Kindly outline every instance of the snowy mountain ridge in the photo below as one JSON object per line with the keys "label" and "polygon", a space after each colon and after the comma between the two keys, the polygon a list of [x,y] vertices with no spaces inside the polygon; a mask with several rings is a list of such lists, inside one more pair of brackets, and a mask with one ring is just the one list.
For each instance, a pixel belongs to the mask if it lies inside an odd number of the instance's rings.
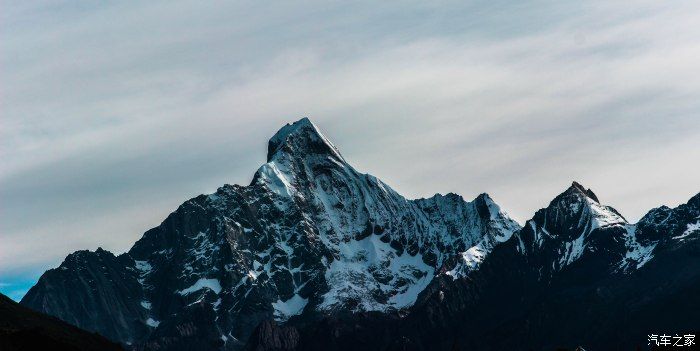
{"label": "snowy mountain ridge", "polygon": [[[125,262],[123,270],[139,288],[129,299],[121,297],[130,313],[127,317],[141,322],[138,326],[120,322],[110,326],[84,325],[88,329],[110,331],[109,336],[131,344],[173,327],[177,318],[205,312],[214,316],[213,330],[224,343],[239,347],[258,322],[271,317],[280,323],[305,312],[324,314],[376,311],[382,312],[397,311],[411,307],[421,292],[443,268],[478,244],[481,256],[467,262],[473,268],[493,246],[508,239],[519,227],[486,193],[469,202],[454,194],[436,195],[428,199],[408,200],[373,176],[357,172],[315,125],[306,118],[284,127],[269,140],[267,163],[259,168],[249,186],[225,185],[212,194],[199,196],[184,203],[159,226],[145,233],[129,252],[116,258]],[[50,313],[61,316],[72,311],[45,300],[40,306]],[[29,302],[45,295],[43,278],[25,300]]]}
{"label": "snowy mountain ridge", "polygon": [[[205,348],[227,350],[243,350],[251,337],[269,339],[263,332],[280,332],[271,323],[302,326],[359,316],[395,316],[399,320],[428,306],[434,293],[443,301],[447,283],[476,290],[458,298],[476,299],[481,295],[472,280],[489,287],[493,279],[500,280],[499,264],[509,271],[536,272],[537,282],[548,284],[572,272],[585,272],[584,277],[600,277],[617,274],[632,275],[653,261],[657,252],[695,242],[699,231],[700,194],[678,209],[661,208],[653,210],[637,224],[630,224],[613,208],[601,204],[594,193],[576,182],[521,227],[485,193],[468,202],[454,193],[413,200],[406,199],[376,177],[356,171],[312,122],[306,118],[284,126],[269,141],[266,162],[256,171],[249,186],[225,185],[212,194],[198,196],[185,202],[158,226],[146,232],[127,253],[116,256],[104,250],[82,251],[69,255],[59,268],[47,271],[22,300],[23,304],[138,349],[179,350]],[[454,302],[461,309],[473,302]],[[482,264],[489,266],[486,272],[480,272]],[[509,268],[509,262],[523,262]],[[288,343],[299,342],[292,335]],[[489,262],[494,254],[498,263]]]}

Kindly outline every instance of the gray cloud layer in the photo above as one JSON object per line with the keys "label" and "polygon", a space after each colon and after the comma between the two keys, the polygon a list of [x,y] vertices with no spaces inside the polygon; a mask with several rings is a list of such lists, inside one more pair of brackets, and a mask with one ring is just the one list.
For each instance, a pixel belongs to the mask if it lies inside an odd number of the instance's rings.
{"label": "gray cloud layer", "polygon": [[700,68],[700,3],[692,1],[667,3],[555,2],[409,2],[403,3],[285,2],[271,6],[252,1],[202,6],[200,2],[153,2],[135,4],[17,3],[0,5],[0,159],[0,282],[35,276],[76,249],[103,247],[118,252],[126,250],[147,229],[156,225],[185,199],[227,183],[247,183],[264,158],[267,139],[284,123],[309,115],[358,169],[374,174],[410,198],[452,191],[471,198],[485,191],[522,222],[575,179],[594,189],[603,202],[614,206],[633,221],[653,206],[679,204],[700,190]]}

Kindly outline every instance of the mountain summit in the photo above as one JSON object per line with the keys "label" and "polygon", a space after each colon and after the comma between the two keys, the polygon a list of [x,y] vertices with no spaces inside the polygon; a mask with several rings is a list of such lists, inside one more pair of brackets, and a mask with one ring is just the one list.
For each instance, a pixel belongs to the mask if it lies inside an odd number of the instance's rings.
{"label": "mountain summit", "polygon": [[305,157],[313,155],[326,155],[334,157],[339,161],[346,162],[337,149],[321,132],[307,117],[286,125],[279,130],[268,142],[268,147],[267,162],[271,162],[278,152],[299,157]]}
{"label": "mountain summit", "polygon": [[578,192],[595,201],[595,202],[599,202],[598,198],[597,197],[590,188],[586,189],[584,186],[579,183],[575,181],[573,181],[571,186],[568,188],[566,192],[570,193],[574,192]]}
{"label": "mountain summit", "polygon": [[[697,306],[700,268],[697,261],[700,210],[695,199],[675,209],[664,207],[652,211],[638,224],[630,224],[615,209],[601,204],[595,193],[575,182],[521,227],[486,193],[468,202],[456,193],[409,200],[375,177],[356,171],[312,122],[305,118],[281,128],[269,141],[267,159],[248,186],[224,185],[213,194],[201,195],[184,202],[158,226],[147,231],[128,252],[116,256],[102,249],[71,253],[59,267],[46,271],[20,303],[91,331],[97,332],[134,350],[317,350],[550,349],[591,345],[604,349],[606,342],[638,344],[651,325],[660,332],[689,330],[699,319],[686,308],[672,320],[657,309],[669,301],[692,301],[683,306]],[[642,309],[647,308],[661,317],[654,319]]]}

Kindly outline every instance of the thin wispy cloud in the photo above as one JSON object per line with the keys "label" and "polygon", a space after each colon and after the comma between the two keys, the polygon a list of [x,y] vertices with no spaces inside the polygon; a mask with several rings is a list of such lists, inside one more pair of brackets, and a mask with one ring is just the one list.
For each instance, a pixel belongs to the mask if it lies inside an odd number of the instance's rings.
{"label": "thin wispy cloud", "polygon": [[36,276],[76,249],[106,248],[120,253],[186,199],[226,183],[246,184],[264,159],[267,139],[283,124],[307,115],[318,124],[357,168],[378,176],[408,198],[452,191],[471,198],[485,191],[521,222],[576,179],[595,190],[603,202],[613,205],[632,221],[652,207],[682,203],[698,191],[700,136],[700,75],[695,58],[700,57],[700,4],[691,1],[670,3],[647,2],[615,3],[602,2],[486,2],[429,4],[422,2],[398,4],[354,3],[276,4],[241,3],[204,6],[197,2],[161,2],[85,5],[66,3],[3,4],[0,19],[0,159],[0,275],[4,281]]}

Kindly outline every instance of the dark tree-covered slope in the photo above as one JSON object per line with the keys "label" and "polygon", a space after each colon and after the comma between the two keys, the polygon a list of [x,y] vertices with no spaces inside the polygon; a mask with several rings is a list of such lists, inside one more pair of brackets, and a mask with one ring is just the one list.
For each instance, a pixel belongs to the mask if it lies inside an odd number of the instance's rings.
{"label": "dark tree-covered slope", "polygon": [[55,318],[29,309],[13,301],[4,295],[0,294],[0,350],[7,351],[59,350],[72,351],[107,351],[112,350],[117,351],[122,349],[119,345],[99,335],[85,331]]}

